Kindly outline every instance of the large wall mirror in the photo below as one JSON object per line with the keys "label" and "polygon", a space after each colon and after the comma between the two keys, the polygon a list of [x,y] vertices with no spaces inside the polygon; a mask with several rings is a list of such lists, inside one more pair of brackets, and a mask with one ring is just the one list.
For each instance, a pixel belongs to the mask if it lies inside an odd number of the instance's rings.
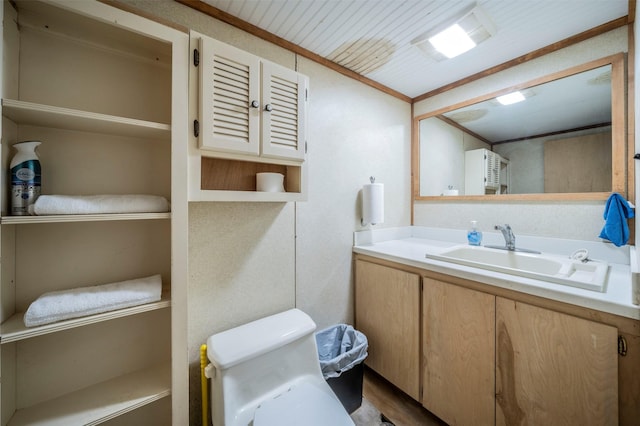
{"label": "large wall mirror", "polygon": [[[414,127],[414,176],[415,200],[426,200],[449,196],[473,200],[553,200],[593,200],[606,199],[612,191],[626,195],[626,141],[624,57],[621,53],[445,108],[415,118]],[[498,97],[520,93],[521,101],[504,105]]]}

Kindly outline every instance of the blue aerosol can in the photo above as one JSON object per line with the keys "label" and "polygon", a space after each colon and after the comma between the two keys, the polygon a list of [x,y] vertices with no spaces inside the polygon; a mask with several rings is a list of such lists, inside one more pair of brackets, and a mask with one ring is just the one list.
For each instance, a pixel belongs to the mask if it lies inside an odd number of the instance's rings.
{"label": "blue aerosol can", "polygon": [[41,164],[35,150],[42,142],[37,141],[25,141],[12,145],[18,151],[14,156],[10,163],[11,177],[11,214],[19,216],[22,215],[30,215],[30,207],[34,204],[41,192]]}

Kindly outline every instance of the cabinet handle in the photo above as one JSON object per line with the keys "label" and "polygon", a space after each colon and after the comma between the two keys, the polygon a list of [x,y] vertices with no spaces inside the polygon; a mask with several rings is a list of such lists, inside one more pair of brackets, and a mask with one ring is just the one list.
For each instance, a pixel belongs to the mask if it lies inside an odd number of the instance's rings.
{"label": "cabinet handle", "polygon": [[273,108],[271,104],[267,104],[265,107],[265,111],[270,112],[274,109]]}
{"label": "cabinet handle", "polygon": [[618,339],[618,354],[621,356],[626,356],[627,354],[627,342],[625,337],[619,334]]}
{"label": "cabinet handle", "polygon": [[253,108],[259,108],[260,105],[258,101],[257,100],[253,100],[250,105]]}

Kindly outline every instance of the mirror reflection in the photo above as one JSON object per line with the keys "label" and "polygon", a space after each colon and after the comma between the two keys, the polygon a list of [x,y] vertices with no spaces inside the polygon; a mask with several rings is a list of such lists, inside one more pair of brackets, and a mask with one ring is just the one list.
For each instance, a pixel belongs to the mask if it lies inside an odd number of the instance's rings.
{"label": "mirror reflection", "polygon": [[419,124],[420,196],[510,194],[584,193],[612,191],[612,65],[609,64],[520,90],[521,101],[505,105],[494,98],[422,119]]}

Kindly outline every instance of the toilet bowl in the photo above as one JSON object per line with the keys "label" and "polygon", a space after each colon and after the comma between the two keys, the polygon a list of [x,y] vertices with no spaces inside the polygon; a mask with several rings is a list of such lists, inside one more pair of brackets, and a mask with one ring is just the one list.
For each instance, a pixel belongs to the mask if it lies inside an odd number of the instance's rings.
{"label": "toilet bowl", "polygon": [[354,426],[353,421],[324,379],[320,368],[314,332],[317,326],[308,315],[296,308],[257,320],[211,336],[207,339],[207,355],[212,367],[207,375],[211,378],[211,413],[213,426],[300,426]]}

